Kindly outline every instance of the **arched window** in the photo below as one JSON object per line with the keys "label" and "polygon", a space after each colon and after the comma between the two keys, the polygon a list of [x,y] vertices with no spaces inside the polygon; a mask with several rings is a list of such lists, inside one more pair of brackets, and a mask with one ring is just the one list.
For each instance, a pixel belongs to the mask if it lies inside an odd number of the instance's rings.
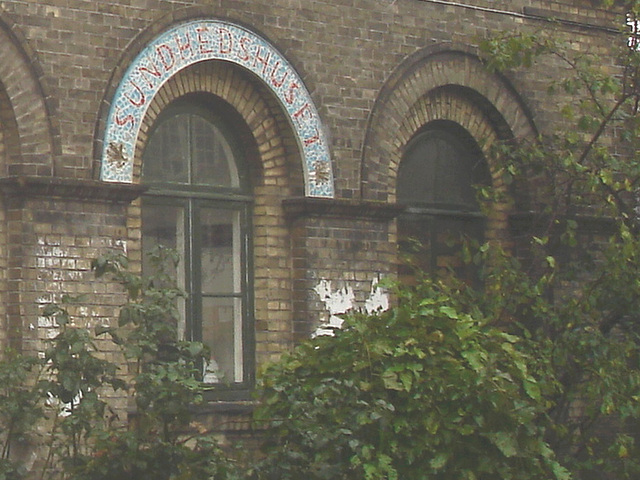
{"label": "arched window", "polygon": [[[252,336],[250,282],[250,222],[251,192],[242,142],[228,120],[231,113],[227,107],[197,96],[176,101],[160,114],[150,133],[143,157],[142,182],[150,188],[142,200],[142,224],[143,252],[148,252],[159,244],[177,249],[182,259],[177,276],[179,284],[188,293],[182,308],[184,320],[178,331],[186,338],[201,341],[210,347],[211,360],[204,370],[204,382],[242,387],[253,381]],[[143,264],[143,270],[150,266]]]}
{"label": "arched window", "polygon": [[[399,168],[397,182],[397,198],[399,203],[406,205],[405,213],[398,219],[398,230],[401,252],[410,255],[415,265],[425,271],[433,273],[445,268],[452,268],[468,278],[472,273],[465,269],[459,257],[461,238],[465,237],[481,241],[483,236],[484,221],[476,197],[476,186],[489,183],[489,173],[481,151],[471,135],[461,126],[449,121],[433,121],[417,133],[407,145]],[[401,271],[401,276],[409,272]]]}

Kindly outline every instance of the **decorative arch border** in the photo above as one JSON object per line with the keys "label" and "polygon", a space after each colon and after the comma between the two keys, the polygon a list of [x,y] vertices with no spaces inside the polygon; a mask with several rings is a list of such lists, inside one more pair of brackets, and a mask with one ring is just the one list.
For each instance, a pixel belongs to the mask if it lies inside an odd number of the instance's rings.
{"label": "decorative arch border", "polygon": [[306,196],[315,197],[334,197],[334,186],[331,159],[328,144],[318,112],[302,80],[291,65],[277,49],[265,39],[244,27],[227,21],[205,19],[189,21],[175,26],[162,33],[149,43],[135,58],[125,73],[115,93],[108,116],[104,138],[101,162],[100,178],[104,181],[129,183],[133,182],[133,164],[137,137],[146,112],[153,98],[167,81],[179,71],[196,63],[209,60],[220,60],[237,64],[255,74],[275,95],[286,112],[302,153]]}
{"label": "decorative arch border", "polygon": [[[402,150],[408,139],[423,126],[426,121],[449,118],[464,126],[481,143],[490,141],[494,138],[531,138],[537,136],[537,130],[523,101],[505,77],[487,71],[480,58],[463,47],[458,48],[448,45],[428,48],[418,52],[403,62],[392,74],[385,84],[373,108],[365,136],[361,168],[361,192],[364,199],[395,202],[395,181]],[[488,136],[477,138],[481,126]]]}

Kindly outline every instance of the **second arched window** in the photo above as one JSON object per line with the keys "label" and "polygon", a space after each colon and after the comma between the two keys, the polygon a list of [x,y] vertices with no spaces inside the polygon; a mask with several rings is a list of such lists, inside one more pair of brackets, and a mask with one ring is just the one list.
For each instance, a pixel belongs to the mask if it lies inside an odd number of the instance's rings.
{"label": "second arched window", "polygon": [[409,259],[410,267],[401,267],[400,275],[406,279],[412,278],[415,268],[430,274],[452,271],[469,280],[474,280],[474,270],[465,265],[461,258],[461,242],[468,240],[483,241],[484,218],[476,197],[476,186],[489,183],[489,173],[481,150],[470,134],[459,125],[449,121],[433,121],[417,132],[405,148],[397,178],[397,201],[407,207],[398,220],[398,234],[401,253]]}

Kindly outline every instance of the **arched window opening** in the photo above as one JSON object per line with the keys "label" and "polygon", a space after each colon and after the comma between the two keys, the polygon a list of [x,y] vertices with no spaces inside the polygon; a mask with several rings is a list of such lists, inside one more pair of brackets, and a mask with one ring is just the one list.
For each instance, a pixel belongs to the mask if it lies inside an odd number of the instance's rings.
{"label": "arched window opening", "polygon": [[[246,388],[253,380],[251,300],[250,237],[251,190],[248,179],[246,156],[236,122],[230,121],[231,112],[226,104],[198,96],[189,96],[172,104],[161,113],[150,133],[142,158],[142,182],[150,188],[142,200],[142,253],[152,251],[158,244],[178,250],[182,260],[176,275],[179,286],[188,293],[180,308],[183,320],[179,327],[179,334],[185,338],[204,342],[211,350],[210,362],[203,368],[203,380],[207,383]],[[145,259],[142,271],[150,271],[149,261]]]}
{"label": "arched window opening", "polygon": [[451,268],[464,278],[473,281],[474,273],[461,259],[461,245],[464,240],[483,241],[484,219],[476,196],[476,186],[490,183],[489,172],[480,148],[470,134],[459,125],[449,121],[432,121],[416,134],[407,145],[399,168],[397,180],[397,198],[399,203],[406,205],[406,211],[398,218],[398,234],[401,255],[410,258],[410,268],[405,264],[401,266],[400,277],[409,280],[415,267],[432,275]]}

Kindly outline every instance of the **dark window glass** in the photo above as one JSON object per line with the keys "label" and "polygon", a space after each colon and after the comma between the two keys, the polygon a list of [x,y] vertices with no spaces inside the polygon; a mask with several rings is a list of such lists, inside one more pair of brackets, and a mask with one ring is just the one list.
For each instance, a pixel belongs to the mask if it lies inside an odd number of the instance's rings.
{"label": "dark window glass", "polygon": [[[460,257],[462,239],[482,240],[484,222],[476,197],[476,186],[489,183],[489,174],[482,153],[472,137],[461,127],[450,122],[434,122],[416,135],[407,146],[398,172],[397,189],[398,202],[407,206],[406,212],[398,219],[398,230],[401,253],[410,257],[413,266],[428,272],[436,273],[445,269],[451,269],[468,278],[473,275],[463,264]],[[404,266],[400,273],[405,279],[409,272]]]}

